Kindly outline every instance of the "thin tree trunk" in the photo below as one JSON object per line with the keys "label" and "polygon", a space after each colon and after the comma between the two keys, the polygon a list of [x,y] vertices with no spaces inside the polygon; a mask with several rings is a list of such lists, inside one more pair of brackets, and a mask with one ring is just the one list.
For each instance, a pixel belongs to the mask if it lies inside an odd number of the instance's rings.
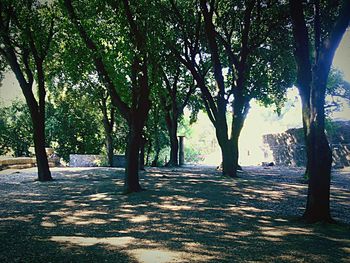
{"label": "thin tree trunk", "polygon": [[114,145],[113,140],[112,131],[113,133],[113,128],[115,120],[114,119],[114,114],[115,110],[112,106],[111,109],[110,114],[110,118],[108,117],[107,104],[107,98],[109,97],[104,97],[102,96],[100,105],[102,113],[103,113],[103,124],[105,136],[105,143],[107,155],[108,166],[111,167],[113,166]]}
{"label": "thin tree trunk", "polygon": [[114,152],[113,139],[111,134],[109,133],[104,135],[107,137],[105,139],[107,155],[108,166],[111,167],[113,166],[113,160]]}

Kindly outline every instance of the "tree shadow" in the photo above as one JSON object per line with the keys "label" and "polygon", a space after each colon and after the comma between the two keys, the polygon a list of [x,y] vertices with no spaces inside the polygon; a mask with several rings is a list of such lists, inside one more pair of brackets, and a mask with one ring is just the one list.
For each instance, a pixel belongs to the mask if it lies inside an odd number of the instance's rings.
{"label": "tree shadow", "polygon": [[238,179],[225,178],[214,172],[213,167],[173,168],[148,168],[146,172],[141,172],[141,183],[148,191],[129,195],[120,195],[123,187],[123,170],[110,168],[76,169],[54,169],[53,174],[55,181],[43,184],[32,181],[33,173],[14,175],[10,178],[0,178],[1,190],[0,246],[1,250],[0,262],[32,261],[39,262],[103,262],[243,262],[252,261],[275,262],[331,262],[336,259],[340,262],[349,260],[350,251],[349,198],[349,188],[341,188],[336,181],[332,188],[332,199],[336,217],[348,224],[330,225],[306,225],[295,219],[303,210],[306,198],[306,186],[298,182],[299,170],[285,170],[277,168],[266,169],[248,166]]}

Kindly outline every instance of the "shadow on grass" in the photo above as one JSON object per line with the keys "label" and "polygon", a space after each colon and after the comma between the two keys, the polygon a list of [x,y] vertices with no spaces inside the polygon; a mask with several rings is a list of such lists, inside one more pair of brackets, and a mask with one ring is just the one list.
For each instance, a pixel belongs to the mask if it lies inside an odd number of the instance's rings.
{"label": "shadow on grass", "polygon": [[[346,262],[350,260],[350,228],[349,224],[329,225],[306,225],[295,219],[302,213],[306,196],[306,186],[297,182],[293,175],[281,176],[281,170],[275,169],[268,170],[249,168],[237,179],[223,178],[211,168],[193,168],[161,169],[151,168],[141,174],[142,185],[147,191],[129,195],[121,195],[123,183],[123,170],[108,168],[90,169],[55,169],[53,174],[55,181],[43,184],[33,181],[36,175],[32,173],[0,177],[1,188],[0,201],[0,262],[245,262],[249,261],[272,262]],[[337,203],[336,209],[340,218],[350,209],[348,189],[334,187],[332,199]]]}

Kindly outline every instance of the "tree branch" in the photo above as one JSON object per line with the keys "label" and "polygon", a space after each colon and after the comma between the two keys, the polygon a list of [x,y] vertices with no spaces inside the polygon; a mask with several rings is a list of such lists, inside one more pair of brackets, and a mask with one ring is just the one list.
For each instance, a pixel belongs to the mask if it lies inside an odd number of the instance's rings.
{"label": "tree branch", "polygon": [[77,29],[81,37],[90,51],[92,51],[95,66],[100,78],[107,88],[111,96],[112,101],[126,120],[130,120],[130,109],[127,104],[123,101],[117,92],[114,84],[107,71],[102,58],[99,54],[98,49],[96,45],[93,41],[88,35],[83,26],[78,20],[77,16],[72,5],[71,0],[65,0],[64,3],[70,19]]}

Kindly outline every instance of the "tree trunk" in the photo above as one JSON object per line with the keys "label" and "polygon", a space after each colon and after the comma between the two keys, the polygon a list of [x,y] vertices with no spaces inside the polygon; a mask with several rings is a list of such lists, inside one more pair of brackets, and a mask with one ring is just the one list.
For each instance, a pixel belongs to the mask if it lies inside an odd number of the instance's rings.
{"label": "tree trunk", "polygon": [[128,138],[128,142],[126,154],[126,167],[125,171],[124,192],[125,194],[134,192],[138,192],[143,191],[139,183],[139,173],[138,175],[139,168],[140,148],[141,136],[141,132],[136,125],[130,125],[129,130]]}
{"label": "tree trunk", "polygon": [[37,114],[33,115],[33,111],[31,111],[32,115],[33,129],[34,132],[33,135],[35,152],[38,171],[38,180],[43,182],[44,181],[48,181],[52,180],[51,173],[49,169],[48,160],[45,148],[45,130],[44,117],[39,114]]}
{"label": "tree trunk", "polygon": [[153,159],[151,166],[154,167],[158,167],[159,157],[160,152],[160,148],[158,147],[156,147],[156,152],[154,157],[154,161]]}
{"label": "tree trunk", "polygon": [[223,141],[221,144],[222,159],[223,175],[231,177],[236,177],[237,175],[237,170],[240,169],[239,162],[239,144],[238,146],[240,130],[235,130],[237,131],[234,131],[231,138],[225,142],[224,141],[226,140],[221,140]]}
{"label": "tree trunk", "polygon": [[308,156],[309,163],[308,170],[309,180],[308,195],[306,209],[303,216],[306,221],[311,223],[320,221],[331,222],[330,207],[329,203],[330,195],[330,181],[332,157],[330,148],[324,131],[318,127],[317,123],[312,123],[311,126],[310,133],[307,138],[309,151]]}
{"label": "tree trunk", "polygon": [[311,88],[310,116],[308,133],[306,138],[308,151],[307,150],[308,160],[308,168],[309,182],[307,203],[305,212],[303,216],[307,222],[316,222],[320,221],[329,222],[333,222],[330,213],[330,185],[331,175],[332,153],[325,132],[325,115],[324,110],[325,94],[328,72],[324,72],[316,69],[313,73],[313,82]]}
{"label": "tree trunk", "polygon": [[309,98],[305,98],[305,96],[301,96],[302,110],[302,117],[303,129],[305,146],[306,154],[306,160],[304,176],[308,181],[309,177],[309,173],[310,167],[309,168],[310,162],[309,164],[308,158],[309,154],[308,153],[309,147],[307,147],[307,137],[309,133],[310,135],[310,109]]}
{"label": "tree trunk", "polygon": [[222,174],[225,176],[234,177],[236,176],[236,172],[234,162],[234,150],[232,142],[228,137],[228,129],[226,121],[226,118],[222,119],[220,119],[221,121],[217,121],[215,128],[216,134],[217,139],[221,150],[222,156]]}
{"label": "tree trunk", "polygon": [[107,102],[107,98],[109,97],[102,97],[100,106],[103,114],[103,123],[105,138],[105,143],[107,155],[108,166],[111,167],[113,166],[114,145],[113,141],[113,137],[112,135],[114,123],[115,122],[114,115],[115,110],[112,106],[110,112],[110,118],[108,117]]}
{"label": "tree trunk", "polygon": [[107,155],[108,166],[111,167],[113,166],[113,160],[114,152],[113,139],[111,133],[106,133],[105,136],[106,136],[105,140]]}
{"label": "tree trunk", "polygon": [[234,164],[234,151],[232,141],[228,140],[225,145],[221,146],[222,158],[222,167],[223,171],[222,172],[224,176],[235,177],[236,177],[236,170]]}
{"label": "tree trunk", "polygon": [[174,120],[172,124],[172,128],[168,127],[168,131],[169,133],[171,150],[170,151],[170,159],[167,165],[170,166],[178,166],[179,164],[178,156],[179,152],[179,144],[177,136],[177,120]]}

